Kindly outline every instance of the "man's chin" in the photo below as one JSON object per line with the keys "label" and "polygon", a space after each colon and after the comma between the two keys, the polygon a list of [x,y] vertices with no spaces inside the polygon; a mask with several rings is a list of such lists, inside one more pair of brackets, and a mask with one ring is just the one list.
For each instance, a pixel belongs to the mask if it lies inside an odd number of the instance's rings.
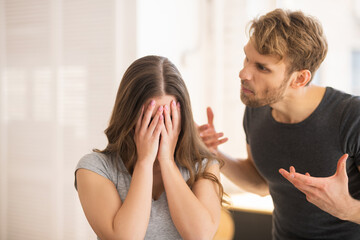
{"label": "man's chin", "polygon": [[265,106],[267,104],[261,104],[261,102],[255,100],[251,100],[247,97],[242,94],[241,93],[241,97],[240,98],[244,105],[248,106],[246,107],[256,108]]}
{"label": "man's chin", "polygon": [[252,101],[243,93],[241,93],[240,98],[244,105],[251,107],[254,105],[254,101]]}

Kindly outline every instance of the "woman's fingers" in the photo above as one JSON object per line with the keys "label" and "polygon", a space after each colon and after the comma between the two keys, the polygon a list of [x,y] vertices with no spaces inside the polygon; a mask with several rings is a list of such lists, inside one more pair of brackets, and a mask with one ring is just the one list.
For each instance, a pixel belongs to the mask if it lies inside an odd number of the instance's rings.
{"label": "woman's fingers", "polygon": [[155,100],[151,100],[150,104],[147,107],[143,118],[141,124],[141,129],[142,131],[146,131],[147,127],[148,128],[151,118],[153,112],[155,107]]}
{"label": "woman's fingers", "polygon": [[164,116],[161,114],[159,117],[159,119],[157,123],[156,127],[153,133],[153,135],[156,139],[157,138],[159,137],[161,132],[163,128],[164,123],[163,119],[164,121]]}
{"label": "woman's fingers", "polygon": [[177,133],[179,134],[181,130],[181,107],[180,102],[177,102],[176,106],[177,110],[177,119],[175,125],[175,129],[177,129]]}
{"label": "woman's fingers", "polygon": [[163,106],[160,106],[157,110],[148,128],[148,131],[150,135],[152,135],[156,126],[157,126],[159,119],[159,118],[163,116]]}
{"label": "woman's fingers", "polygon": [[172,101],[171,104],[172,123],[173,124],[172,129],[174,130],[178,130],[180,126],[181,117],[180,110],[180,102],[176,103],[176,101]]}
{"label": "woman's fingers", "polygon": [[135,133],[136,133],[140,130],[142,119],[143,118],[144,106],[142,106],[140,115],[136,123],[135,128]]}
{"label": "woman's fingers", "polygon": [[173,127],[173,125],[170,115],[170,109],[168,105],[165,105],[164,108],[164,113],[165,127],[167,132],[171,131]]}
{"label": "woman's fingers", "polygon": [[165,129],[167,133],[170,133],[171,131],[180,132],[181,120],[180,109],[180,104],[173,101],[168,105],[161,106],[157,109],[153,118],[151,116],[153,115],[155,108],[155,102],[153,99],[148,106],[143,108],[139,118],[136,124],[136,132],[142,131],[144,134],[147,133],[151,135],[156,131],[157,131],[157,127],[160,120],[159,120],[161,115],[163,123]]}

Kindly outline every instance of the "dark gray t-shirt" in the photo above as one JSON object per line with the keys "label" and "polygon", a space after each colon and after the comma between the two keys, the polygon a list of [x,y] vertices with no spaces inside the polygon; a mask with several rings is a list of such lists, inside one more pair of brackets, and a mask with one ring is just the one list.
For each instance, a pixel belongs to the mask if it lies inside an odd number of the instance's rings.
{"label": "dark gray t-shirt", "polygon": [[[75,170],[82,168],[92,171],[112,181],[118,192],[122,202],[124,201],[130,188],[131,176],[121,160],[120,163],[121,171],[117,171],[116,168],[105,154],[93,152],[84,156],[79,162]],[[145,237],[146,240],[152,240],[169,239],[173,240],[182,239],[175,226],[171,218],[165,191],[156,201],[152,200],[150,218]],[[180,167],[179,169],[185,181],[189,179],[189,173],[187,169]],[[75,188],[76,186],[76,178],[75,180]]]}
{"label": "dark gray t-shirt", "polygon": [[244,118],[244,127],[247,142],[250,146],[254,162],[261,175],[268,181],[270,192],[274,202],[273,223],[273,239],[289,240],[294,239],[333,239],[360,240],[360,225],[350,222],[341,220],[323,211],[307,201],[304,194],[298,190],[278,173],[279,168],[289,169],[292,164],[299,173],[309,172],[314,177],[327,177],[332,175],[336,172],[337,162],[344,153],[348,153],[347,167],[350,194],[356,199],[360,199],[360,174],[357,167],[360,163],[360,97],[356,97],[328,87],[321,102],[314,112],[305,120],[296,124],[286,124],[275,121],[271,114],[271,108],[267,106],[258,108],[246,108]]}

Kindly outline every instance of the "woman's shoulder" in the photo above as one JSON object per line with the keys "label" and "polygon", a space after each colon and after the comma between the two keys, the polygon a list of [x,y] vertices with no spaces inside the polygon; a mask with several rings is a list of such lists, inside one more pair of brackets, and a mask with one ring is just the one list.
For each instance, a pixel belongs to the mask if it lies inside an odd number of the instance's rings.
{"label": "woman's shoulder", "polygon": [[[215,164],[221,165],[220,164],[220,162],[216,159],[209,159],[205,158],[200,161],[195,163],[193,168],[192,171],[196,174],[204,171],[211,166]],[[185,166],[181,166],[178,162],[177,165],[182,175],[185,180],[189,180],[188,179],[190,175],[189,171]]]}
{"label": "woman's shoulder", "polygon": [[201,164],[201,168],[199,168],[199,163],[196,163],[195,168],[196,172],[201,172],[205,170],[207,168],[215,164],[221,165],[220,164],[220,162],[216,159],[210,159],[210,160],[206,158],[205,158],[200,162]]}
{"label": "woman's shoulder", "polygon": [[[116,167],[112,162],[109,156],[105,154],[96,152],[92,152],[85,155],[80,159],[75,169],[75,174],[78,169],[84,169],[89,170],[98,174],[114,182],[116,179],[117,174]],[[76,180],[75,182],[75,187],[76,185]]]}
{"label": "woman's shoulder", "polygon": [[79,161],[76,168],[97,168],[102,169],[100,168],[107,169],[112,167],[112,165],[109,156],[105,154],[97,152],[91,152],[93,153],[89,153],[83,156]]}

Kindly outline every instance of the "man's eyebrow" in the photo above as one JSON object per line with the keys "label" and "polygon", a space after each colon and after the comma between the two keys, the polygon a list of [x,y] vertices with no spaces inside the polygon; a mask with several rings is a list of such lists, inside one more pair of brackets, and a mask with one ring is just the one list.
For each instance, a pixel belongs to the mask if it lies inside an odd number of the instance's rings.
{"label": "man's eyebrow", "polygon": [[270,65],[268,64],[259,62],[255,62],[256,64],[261,65],[265,67],[268,67]]}
{"label": "man's eyebrow", "polygon": [[[256,65],[260,65],[269,69],[270,71],[272,67],[271,68],[271,64],[261,62],[257,61],[255,61],[255,62]],[[243,50],[246,58],[247,58],[246,49],[245,51],[246,47],[245,45],[243,48]]]}

